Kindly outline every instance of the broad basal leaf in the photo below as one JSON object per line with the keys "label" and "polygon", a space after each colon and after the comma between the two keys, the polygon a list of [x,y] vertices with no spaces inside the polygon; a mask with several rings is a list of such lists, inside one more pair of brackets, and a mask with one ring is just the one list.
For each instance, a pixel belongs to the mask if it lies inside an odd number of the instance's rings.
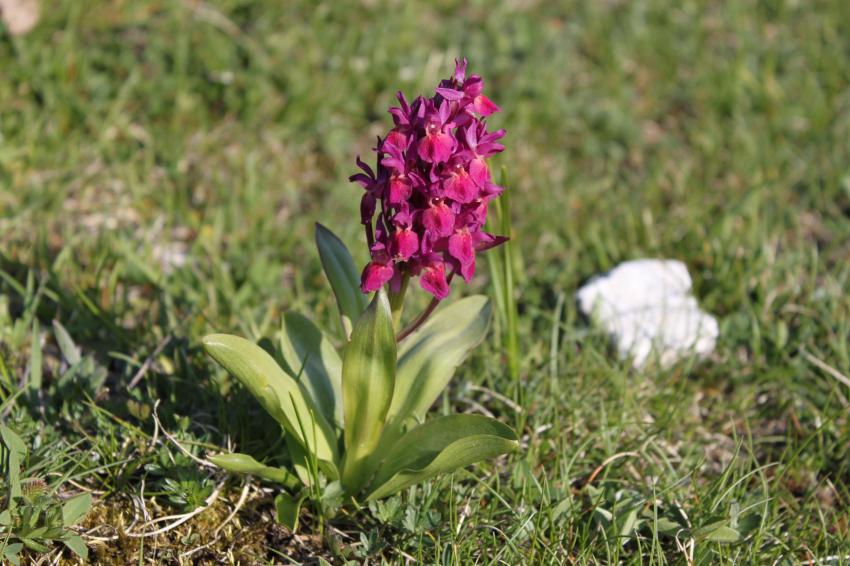
{"label": "broad basal leaf", "polygon": [[369,456],[378,443],[392,399],[395,380],[396,345],[390,308],[386,295],[382,290],[377,293],[369,306],[357,321],[353,329],[350,342],[346,345],[343,354],[342,385],[343,389],[345,458],[342,471],[342,482],[349,493],[356,493],[370,475]]}
{"label": "broad basal leaf", "polygon": [[285,469],[268,466],[256,460],[249,455],[240,453],[229,453],[215,455],[208,458],[215,465],[232,472],[250,474],[271,481],[289,486],[297,485],[297,479]]}
{"label": "broad basal leaf", "polygon": [[491,316],[490,302],[486,297],[478,295],[465,298],[437,310],[431,318],[419,329],[400,343],[395,392],[389,414],[393,422],[401,422],[412,417],[421,421],[428,410],[449,382],[457,367],[474,347],[480,343],[485,336]]}
{"label": "broad basal leaf", "polygon": [[467,415],[463,414],[439,417],[415,428],[400,438],[388,453],[372,484],[372,490],[367,500],[382,498],[441,473],[451,471],[478,461],[515,450],[518,446],[517,436],[510,427],[494,419],[478,415]]}
{"label": "broad basal leaf", "polygon": [[81,521],[90,510],[92,502],[92,497],[90,493],[84,493],[65,501],[62,507],[63,525],[67,527],[74,525]]}
{"label": "broad basal leaf", "polygon": [[277,518],[278,522],[285,525],[293,532],[297,531],[300,509],[307,494],[294,498],[285,493],[279,493],[275,499],[275,505]]}
{"label": "broad basal leaf", "polygon": [[203,345],[208,354],[238,379],[258,400],[270,414],[274,418],[307,449],[313,451],[318,459],[336,463],[336,441],[331,426],[306,393],[304,387],[283,371],[269,354],[252,342],[239,337],[214,333],[203,338]]}
{"label": "broad basal leaf", "polygon": [[359,272],[348,250],[343,242],[327,228],[317,223],[315,236],[318,249],[323,267],[335,295],[340,313],[342,326],[347,338],[350,334],[354,323],[367,306],[367,298],[361,291],[359,287]]}
{"label": "broad basal leaf", "polygon": [[61,540],[69,549],[85,561],[88,557],[88,549],[85,543],[81,537],[74,533],[67,533]]}
{"label": "broad basal leaf", "polygon": [[693,536],[696,541],[706,541],[722,543],[732,543],[740,541],[742,537],[739,531],[731,527],[728,520],[721,520],[699,528],[694,531]]}
{"label": "broad basal leaf", "polygon": [[342,428],[343,419],[341,381],[342,362],[335,348],[323,333],[308,319],[296,313],[285,313],[281,334],[281,350],[285,362],[292,375],[298,376],[315,403],[320,409],[327,420]]}

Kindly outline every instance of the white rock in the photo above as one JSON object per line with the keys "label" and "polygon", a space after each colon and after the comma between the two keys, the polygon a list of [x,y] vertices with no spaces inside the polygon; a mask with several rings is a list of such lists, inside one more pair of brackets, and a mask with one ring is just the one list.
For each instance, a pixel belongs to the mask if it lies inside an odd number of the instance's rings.
{"label": "white rock", "polygon": [[680,359],[694,355],[704,358],[714,350],[719,332],[717,319],[699,309],[696,299],[690,294],[692,282],[686,267],[682,262],[674,260],[641,259],[623,263],[608,273],[595,277],[578,291],[577,299],[580,310],[602,326],[610,335],[621,358],[631,357],[634,365],[639,368],[645,367],[650,360],[656,359],[662,367],[668,367]]}
{"label": "white rock", "polygon": [[33,29],[38,22],[39,18],[39,4],[38,0],[0,0],[0,17],[11,35],[24,35]]}

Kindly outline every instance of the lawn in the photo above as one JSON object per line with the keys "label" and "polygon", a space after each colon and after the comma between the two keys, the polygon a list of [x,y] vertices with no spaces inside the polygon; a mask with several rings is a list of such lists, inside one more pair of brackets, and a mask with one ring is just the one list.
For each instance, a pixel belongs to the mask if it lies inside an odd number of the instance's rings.
{"label": "lawn", "polygon": [[[48,508],[83,491],[93,494],[92,509],[77,526],[93,563],[295,563],[304,561],[475,564],[846,564],[850,559],[850,3],[845,0],[472,2],[196,0],[55,1],[28,35],[0,34],[0,412],[30,451],[20,472]],[[487,339],[463,365],[432,413],[469,412],[490,414],[518,429],[520,451],[449,474],[363,508],[348,504],[327,524],[305,507],[296,533],[274,521],[275,485],[200,465],[208,454],[231,449],[282,464],[280,430],[237,382],[205,355],[199,339],[210,332],[234,333],[274,347],[284,311],[308,312],[323,328],[338,329],[334,303],[312,240],[315,221],[328,226],[346,242],[360,267],[369,257],[358,214],[361,189],[347,178],[392,123],[387,112],[397,91],[428,94],[464,55],[503,111],[489,120],[508,131],[497,164],[505,169],[510,202],[519,340],[517,356],[506,345],[504,316],[497,316]],[[640,372],[616,357],[606,336],[578,314],[573,296],[583,281],[626,260],[643,257],[680,258],[690,269],[699,303],[720,321],[720,340],[710,359]],[[454,283],[451,298],[495,291],[485,258],[470,285]],[[56,558],[59,544],[26,556]]]}

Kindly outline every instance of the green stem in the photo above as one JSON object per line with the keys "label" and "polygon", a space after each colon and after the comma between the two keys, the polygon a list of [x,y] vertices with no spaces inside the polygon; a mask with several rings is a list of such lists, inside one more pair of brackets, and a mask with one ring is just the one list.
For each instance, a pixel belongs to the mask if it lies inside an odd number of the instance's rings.
{"label": "green stem", "polygon": [[405,274],[402,278],[398,292],[394,292],[390,291],[388,299],[389,298],[393,321],[393,326],[397,333],[400,328],[402,312],[404,307],[404,300],[410,277],[409,274]]}

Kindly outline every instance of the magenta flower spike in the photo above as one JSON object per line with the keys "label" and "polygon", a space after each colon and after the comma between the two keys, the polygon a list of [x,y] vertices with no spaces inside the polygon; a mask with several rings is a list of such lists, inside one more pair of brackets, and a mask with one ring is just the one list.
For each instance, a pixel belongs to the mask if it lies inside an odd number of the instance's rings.
{"label": "magenta flower spike", "polygon": [[362,272],[360,289],[365,293],[372,292],[389,283],[392,292],[398,292],[410,277],[418,277],[420,286],[438,301],[447,297],[452,276],[457,273],[468,283],[475,271],[477,253],[503,243],[507,238],[483,232],[489,202],[504,190],[493,182],[486,160],[505,148],[498,141],[506,134],[503,129],[488,132],[485,118],[501,109],[483,94],[483,80],[477,75],[467,75],[467,60],[457,60],[453,77],[441,81],[432,98],[418,97],[409,104],[401,92],[397,94],[400,105],[389,109],[395,126],[376,144],[377,164],[375,171],[357,157],[357,165],[363,171],[349,178],[364,188],[361,203],[361,220],[364,226],[371,259]]}

